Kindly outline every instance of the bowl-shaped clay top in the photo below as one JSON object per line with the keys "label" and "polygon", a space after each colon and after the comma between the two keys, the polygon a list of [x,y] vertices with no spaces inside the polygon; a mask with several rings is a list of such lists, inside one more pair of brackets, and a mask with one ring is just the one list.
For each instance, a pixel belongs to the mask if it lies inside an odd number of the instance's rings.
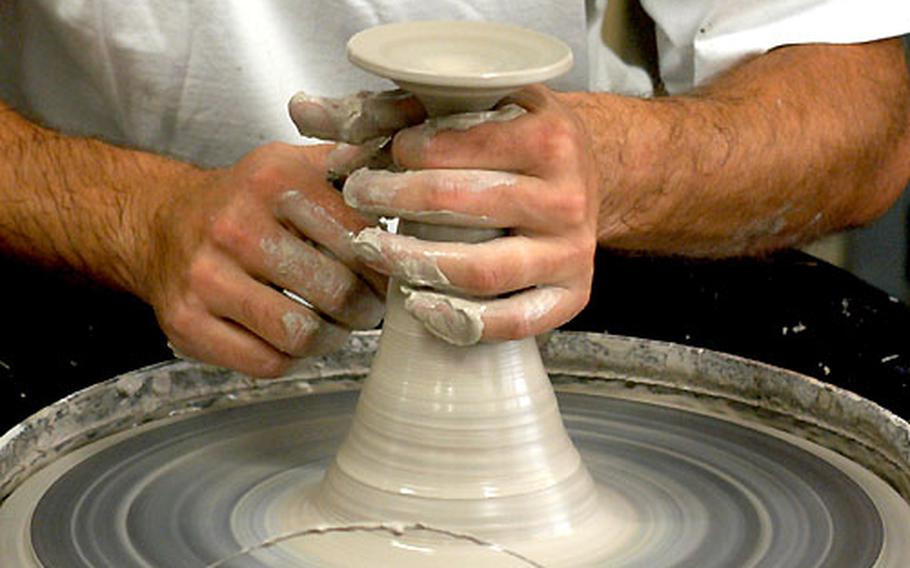
{"label": "bowl-shaped clay top", "polygon": [[348,43],[348,57],[356,65],[370,72],[394,81],[439,86],[482,88],[507,87],[514,88],[551,79],[567,71],[572,66],[573,56],[570,48],[557,38],[535,31],[503,23],[474,21],[419,21],[382,25],[365,30],[353,36]]}

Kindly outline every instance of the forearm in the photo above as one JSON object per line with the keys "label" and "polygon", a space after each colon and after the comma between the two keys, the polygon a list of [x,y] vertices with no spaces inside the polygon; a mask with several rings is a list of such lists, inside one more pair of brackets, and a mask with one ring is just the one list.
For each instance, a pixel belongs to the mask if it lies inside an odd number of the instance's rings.
{"label": "forearm", "polygon": [[171,192],[192,186],[205,173],[187,164],[143,152],[120,148],[92,139],[66,136],[27,121],[4,106],[0,115],[0,249],[2,253],[54,268],[73,271],[112,286],[142,295],[141,281],[150,277],[148,267],[151,243],[158,241],[151,233],[156,225],[150,221]]}
{"label": "forearm", "polygon": [[824,233],[868,222],[886,210],[910,178],[910,91],[903,51],[899,39],[855,46],[798,46],[781,48],[747,62],[703,89],[686,96],[641,100],[605,94],[567,94],[562,96],[575,108],[589,132],[601,173],[602,189],[598,233],[600,244],[615,248],[701,256],[720,256],[756,253],[808,240]]}

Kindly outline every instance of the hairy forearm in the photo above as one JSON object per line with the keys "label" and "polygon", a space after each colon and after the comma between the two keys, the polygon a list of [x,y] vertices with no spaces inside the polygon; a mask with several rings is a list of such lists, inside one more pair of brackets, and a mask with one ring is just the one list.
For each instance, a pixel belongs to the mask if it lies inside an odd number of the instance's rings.
{"label": "hairy forearm", "polygon": [[698,256],[721,256],[758,253],[806,241],[825,233],[865,223],[880,215],[900,193],[910,177],[910,91],[903,51],[899,39],[852,46],[794,46],[777,49],[743,64],[707,86],[688,95],[644,100],[605,94],[567,94],[563,97],[576,109],[589,132],[602,183],[598,238],[602,245],[616,248]]}
{"label": "hairy forearm", "polygon": [[192,166],[148,153],[116,147],[93,139],[66,136],[29,122],[7,107],[0,109],[0,253],[57,269],[68,270],[118,288],[141,294],[141,281],[150,276],[147,269],[149,246],[154,240],[152,218],[169,193],[192,185],[203,173]]}

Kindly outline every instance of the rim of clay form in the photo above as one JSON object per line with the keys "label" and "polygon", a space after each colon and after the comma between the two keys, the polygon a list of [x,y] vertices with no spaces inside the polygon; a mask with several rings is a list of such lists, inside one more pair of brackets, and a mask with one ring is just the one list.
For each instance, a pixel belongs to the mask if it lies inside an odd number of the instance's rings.
{"label": "rim of clay form", "polygon": [[[482,88],[495,87],[517,87],[551,79],[571,69],[573,58],[571,50],[564,42],[546,34],[509,24],[480,21],[420,21],[387,24],[370,28],[353,35],[346,46],[349,59],[356,65],[374,74],[394,80],[427,85]],[[461,55],[457,58],[451,57],[456,51]]]}
{"label": "rim of clay form", "polygon": [[559,39],[539,32],[504,23],[479,21],[419,21],[381,25],[359,32],[348,41],[347,50],[348,59],[360,68],[393,81],[400,87],[415,94],[422,102],[432,117],[451,113],[488,110],[504,97],[525,86],[554,78],[568,71],[573,65],[572,50]]}
{"label": "rim of clay form", "polygon": [[[798,373],[740,357],[701,348],[632,337],[573,332],[555,332],[540,351],[557,392],[579,392],[686,408],[723,418],[728,416],[791,433],[832,449],[877,473],[910,503],[910,423],[882,407],[851,392]],[[258,381],[232,371],[187,361],[169,361],[133,371],[87,387],[35,413],[0,437],[0,502],[13,492],[23,481],[49,463],[100,438],[156,420],[312,393],[359,389],[368,372],[379,340],[379,332],[355,332],[340,352],[304,361],[293,374],[281,379]]]}

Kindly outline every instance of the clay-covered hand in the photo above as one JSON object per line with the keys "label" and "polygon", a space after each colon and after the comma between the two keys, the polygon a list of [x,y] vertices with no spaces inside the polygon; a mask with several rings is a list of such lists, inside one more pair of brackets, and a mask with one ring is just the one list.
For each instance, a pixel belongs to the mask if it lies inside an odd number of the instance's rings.
{"label": "clay-covered hand", "polygon": [[518,93],[496,111],[431,119],[421,125],[401,131],[394,138],[393,153],[396,164],[409,171],[399,173],[362,169],[351,174],[344,188],[345,201],[362,212],[435,224],[506,229],[507,235],[477,244],[432,242],[367,228],[355,240],[356,250],[366,265],[407,282],[405,308],[436,334],[453,343],[468,344],[481,340],[506,340],[538,334],[568,321],[583,308],[589,298],[596,238],[598,174],[584,125],[544,86],[533,86]]}
{"label": "clay-covered hand", "polygon": [[289,103],[290,116],[303,134],[352,143],[370,142],[364,146],[326,145],[303,147],[274,143],[255,150],[227,169],[202,173],[194,188],[178,192],[158,209],[149,280],[144,291],[175,351],[183,356],[236,369],[254,376],[279,376],[299,357],[323,354],[342,345],[349,330],[375,328],[384,312],[385,277],[369,269],[356,258],[351,241],[354,234],[368,226],[368,220],[344,204],[341,196],[327,181],[327,171],[333,167],[343,170],[367,161],[379,146],[374,142],[424,118],[423,108],[411,97],[398,92],[360,94],[343,99],[313,98],[299,92]]}
{"label": "clay-covered hand", "polygon": [[341,98],[333,98],[314,96],[301,92],[294,95],[289,102],[289,112],[300,133],[309,137],[338,142],[325,161],[331,181],[343,182],[349,173],[361,167],[384,168],[392,166],[388,143],[394,134],[404,128],[421,123],[426,115],[424,108],[413,95],[400,90],[376,92],[364,91]]}
{"label": "clay-covered hand", "polygon": [[[175,351],[183,356],[240,370],[254,376],[277,376],[286,371],[295,358],[325,353],[340,346],[349,330],[375,327],[383,315],[384,278],[357,261],[351,245],[351,236],[368,225],[362,217],[344,204],[340,194],[326,183],[324,160],[328,146],[300,147],[276,143],[257,148],[228,169],[203,173],[196,187],[186,188],[160,207],[156,216],[156,239],[145,293]],[[293,293],[307,301],[312,308],[292,298]]]}

